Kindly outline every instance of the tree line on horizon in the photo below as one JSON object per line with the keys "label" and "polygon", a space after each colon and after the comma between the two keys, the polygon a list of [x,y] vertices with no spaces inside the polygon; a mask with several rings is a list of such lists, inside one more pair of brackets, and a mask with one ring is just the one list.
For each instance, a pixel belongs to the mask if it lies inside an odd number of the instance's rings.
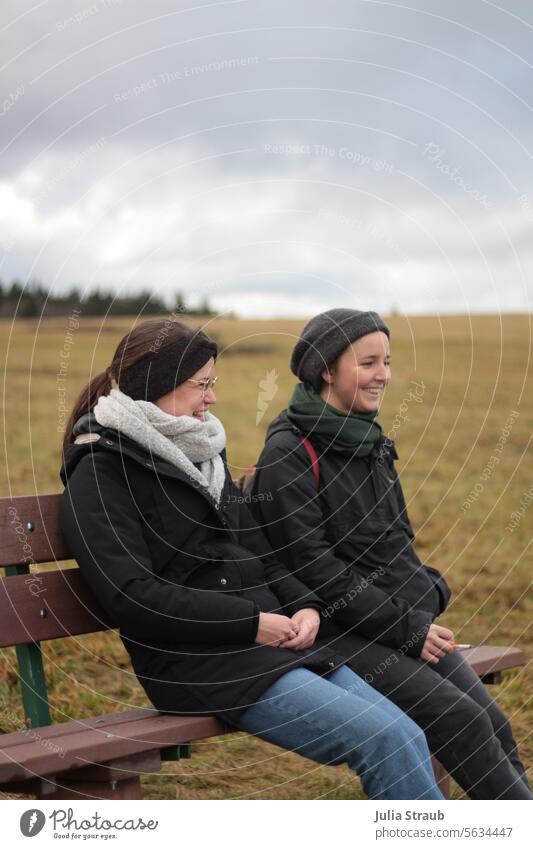
{"label": "tree line on horizon", "polygon": [[64,294],[50,294],[43,285],[33,281],[25,285],[16,280],[9,284],[4,285],[0,280],[0,318],[15,318],[50,317],[68,315],[76,308],[88,316],[111,315],[165,315],[172,311],[184,315],[215,315],[206,297],[194,308],[187,304],[182,293],[177,292],[170,307],[163,299],[144,289],[137,293],[126,296],[121,296],[109,290],[94,289],[82,295],[78,288],[74,287]]}

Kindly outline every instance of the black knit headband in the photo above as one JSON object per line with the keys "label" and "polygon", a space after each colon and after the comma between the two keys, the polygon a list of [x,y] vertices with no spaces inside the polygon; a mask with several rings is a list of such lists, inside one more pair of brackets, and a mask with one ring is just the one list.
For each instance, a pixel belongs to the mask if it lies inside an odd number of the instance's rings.
{"label": "black knit headband", "polygon": [[126,369],[121,369],[119,374],[115,376],[120,390],[133,399],[154,402],[191,377],[211,358],[217,359],[218,345],[202,331],[198,329],[186,335],[181,335],[173,341],[166,340],[159,348],[154,347],[147,355]]}

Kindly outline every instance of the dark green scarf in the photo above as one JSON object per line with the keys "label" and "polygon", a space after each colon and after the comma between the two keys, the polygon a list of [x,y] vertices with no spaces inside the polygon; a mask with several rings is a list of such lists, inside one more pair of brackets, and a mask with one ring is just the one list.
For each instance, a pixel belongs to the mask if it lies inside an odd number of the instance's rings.
{"label": "dark green scarf", "polygon": [[324,449],[331,448],[347,455],[368,456],[382,433],[382,428],[375,420],[378,412],[360,413],[345,413],[324,402],[318,393],[299,382],[295,388],[287,408],[287,414],[292,423],[304,434],[312,437],[312,441]]}

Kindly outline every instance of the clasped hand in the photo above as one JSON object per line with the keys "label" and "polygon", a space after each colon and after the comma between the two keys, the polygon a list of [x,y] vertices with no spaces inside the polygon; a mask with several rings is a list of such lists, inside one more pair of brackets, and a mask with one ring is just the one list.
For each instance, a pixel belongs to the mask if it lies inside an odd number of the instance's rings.
{"label": "clasped hand", "polygon": [[300,609],[291,619],[283,615],[260,612],[259,617],[259,624],[255,642],[259,644],[286,648],[294,650],[302,650],[312,646],[316,638],[320,624],[320,616],[317,610],[310,608]]}
{"label": "clasped hand", "polygon": [[434,664],[438,663],[441,658],[455,650],[454,638],[454,634],[451,630],[439,625],[431,624],[427,633],[423,648],[420,657],[424,660]]}

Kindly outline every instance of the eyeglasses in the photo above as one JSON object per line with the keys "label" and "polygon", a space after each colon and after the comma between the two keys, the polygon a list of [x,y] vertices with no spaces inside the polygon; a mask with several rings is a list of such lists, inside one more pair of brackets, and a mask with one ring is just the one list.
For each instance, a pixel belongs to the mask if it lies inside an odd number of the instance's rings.
{"label": "eyeglasses", "polygon": [[187,379],[186,383],[187,382],[191,383],[191,384],[201,388],[204,393],[213,388],[217,382],[218,376],[207,378],[201,380]]}

